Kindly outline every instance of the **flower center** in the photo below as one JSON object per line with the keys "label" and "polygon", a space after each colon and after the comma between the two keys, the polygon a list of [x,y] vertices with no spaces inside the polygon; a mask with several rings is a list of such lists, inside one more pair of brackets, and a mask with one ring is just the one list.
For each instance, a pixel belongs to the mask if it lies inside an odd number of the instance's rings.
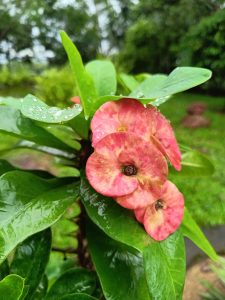
{"label": "flower center", "polygon": [[137,173],[137,168],[133,165],[126,165],[128,166],[123,166],[122,169],[123,174],[127,176],[129,176],[136,175]]}
{"label": "flower center", "polygon": [[155,207],[156,211],[157,211],[164,208],[163,201],[161,200],[157,200],[155,204]]}

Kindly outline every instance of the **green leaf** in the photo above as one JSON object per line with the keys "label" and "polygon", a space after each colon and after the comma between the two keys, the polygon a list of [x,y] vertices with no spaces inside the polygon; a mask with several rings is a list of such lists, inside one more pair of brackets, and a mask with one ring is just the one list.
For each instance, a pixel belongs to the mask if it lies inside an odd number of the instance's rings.
{"label": "green leaf", "polygon": [[102,196],[95,191],[89,184],[83,173],[82,173],[80,192],[81,199],[90,218],[93,222],[105,232],[109,236],[117,241],[122,242],[140,251],[142,251],[146,246],[151,244],[152,240],[146,233],[139,223],[136,221],[132,212],[123,208],[116,203],[112,198]]}
{"label": "green leaf", "polygon": [[0,160],[0,176],[5,173],[10,171],[15,170],[15,168],[5,160],[1,159]]}
{"label": "green leaf", "polygon": [[184,236],[185,236],[194,242],[196,245],[198,247],[204,252],[214,261],[218,261],[219,258],[217,254],[208,240],[200,228],[192,217],[187,208],[185,208],[181,229]]}
{"label": "green leaf", "polygon": [[7,258],[0,266],[0,280],[1,280],[8,275],[9,275],[9,266]]}
{"label": "green leaf", "polygon": [[83,138],[87,140],[89,136],[89,128],[90,120],[87,120],[85,119],[83,111],[82,112],[81,114],[80,114],[75,118],[70,121],[69,124],[78,135]]}
{"label": "green leaf", "polygon": [[151,300],[148,289],[143,264],[143,258],[140,252],[110,238],[106,235],[93,224],[88,222],[87,231],[88,242],[91,255],[93,261],[100,280],[104,295],[107,300],[115,299],[118,300]]}
{"label": "green leaf", "polygon": [[32,298],[30,299],[33,300],[43,300],[47,292],[48,286],[48,280],[46,275],[44,275],[39,283],[39,284]]}
{"label": "green leaf", "polygon": [[128,89],[128,90],[132,92],[132,91],[136,89],[140,83],[137,81],[133,75],[129,75],[124,73],[120,73],[119,75],[119,79],[123,86]]}
{"label": "green leaf", "polygon": [[20,148],[16,148],[0,154],[0,157],[6,160],[15,167],[26,170],[39,170],[48,172],[53,175],[60,178],[67,177],[79,177],[80,175],[79,170],[71,166],[75,163],[67,159],[39,151],[34,149]]}
{"label": "green leaf", "polygon": [[84,269],[78,268],[74,268],[67,271],[59,277],[50,289],[46,297],[46,300],[58,300],[62,299],[63,296],[66,296],[75,293],[84,293],[89,294],[91,295],[94,291],[96,287],[96,277],[95,273]]}
{"label": "green leaf", "polygon": [[78,183],[68,185],[60,186],[60,182],[55,180],[45,180],[28,173],[19,171],[12,171],[5,174],[0,177],[0,263],[4,260],[9,253],[15,248],[15,246],[31,235],[43,230],[47,228],[57,221],[65,211],[65,209],[75,201],[78,195]]}
{"label": "green leaf", "polygon": [[76,139],[80,139],[80,137],[76,134],[72,128],[67,126],[55,124],[50,124],[52,125],[46,124],[40,125],[47,131],[53,135],[67,145],[72,148],[78,151],[81,149],[81,145],[80,144]]}
{"label": "green leaf", "polygon": [[68,36],[64,31],[61,31],[60,34],[62,42],[63,45],[68,57],[70,64],[75,80],[76,87],[78,91],[84,111],[85,115],[85,117],[89,117],[91,109],[92,109],[92,104],[95,100],[97,97],[97,93],[95,88],[94,83],[91,77],[85,69],[79,52],[71,40]]}
{"label": "green leaf", "polygon": [[175,175],[182,176],[192,176],[190,177],[199,176],[209,176],[213,174],[215,169],[213,165],[207,157],[201,153],[197,151],[193,150],[194,151],[188,151],[183,154],[182,155],[182,159],[181,163],[182,167],[181,171],[177,172],[171,168],[170,173]]}
{"label": "green leaf", "polygon": [[17,275],[11,274],[13,275],[9,275],[6,277],[1,281],[0,282],[0,300],[19,300],[23,293],[24,285],[24,279],[21,277]]}
{"label": "green leaf", "polygon": [[89,295],[82,293],[73,293],[75,294],[71,294],[67,296],[65,296],[59,299],[64,300],[97,300],[97,298],[95,298]]}
{"label": "green leaf", "polygon": [[47,264],[49,259],[49,255],[51,250],[51,229],[46,230],[38,233],[30,237],[17,247],[14,257],[13,261],[10,268],[10,272],[18,275],[25,278],[25,283],[29,288],[27,294],[25,298],[27,300],[31,299],[35,292],[42,278]]}
{"label": "green leaf", "polygon": [[73,107],[69,107],[64,109],[62,109],[55,107],[51,107],[46,104],[33,95],[28,95],[23,99],[21,109],[22,114],[30,119],[32,119],[40,122],[51,123],[59,123],[66,122],[72,119],[81,113],[82,109],[80,105],[74,105]]}
{"label": "green leaf", "polygon": [[114,66],[112,62],[111,61],[103,60],[96,60],[89,62],[85,67],[87,72],[89,73],[92,78],[94,82],[95,86],[98,96],[110,95],[114,95],[116,92],[117,88],[117,84],[116,71]]}
{"label": "green leaf", "polygon": [[151,95],[155,92],[153,91],[156,90],[157,91],[165,80],[167,79],[167,75],[159,74],[155,75],[153,75],[146,79],[140,84],[131,92],[129,96],[132,98],[144,98],[142,97],[149,98],[147,97],[155,99],[155,97]]}
{"label": "green leaf", "polygon": [[182,299],[183,288],[185,277],[186,264],[185,261],[185,253],[184,240],[182,235],[178,230],[172,235],[165,240],[161,242],[155,243],[145,249],[144,254],[144,263],[148,286],[152,299],[162,299],[166,300],[177,299]]}
{"label": "green leaf", "polygon": [[67,145],[64,144],[58,139],[46,131],[35,124],[35,122],[23,116],[20,111],[12,107],[4,106],[0,106],[0,131],[6,132],[22,138],[28,140],[32,141],[40,145],[43,145],[64,150],[69,150]]}
{"label": "green leaf", "polygon": [[0,97],[0,105],[7,105],[15,108],[16,109],[20,110],[22,105],[22,98],[6,97]]}

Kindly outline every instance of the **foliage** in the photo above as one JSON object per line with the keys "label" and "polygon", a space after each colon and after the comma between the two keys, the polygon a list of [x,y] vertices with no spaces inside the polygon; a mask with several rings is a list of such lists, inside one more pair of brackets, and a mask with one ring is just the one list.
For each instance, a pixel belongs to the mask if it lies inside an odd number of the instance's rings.
{"label": "foliage", "polygon": [[62,68],[50,68],[42,73],[36,77],[36,85],[35,87],[37,96],[44,100],[48,103],[53,106],[55,105],[64,106],[71,104],[70,99],[73,95],[74,97],[77,93],[75,87],[74,80],[71,72],[68,67]]}
{"label": "foliage", "polygon": [[[0,298],[4,299],[6,295],[15,300],[27,299],[101,299],[103,295],[107,299],[129,300],[158,299],[181,299],[185,275],[185,258],[184,235],[188,235],[202,250],[214,260],[219,258],[197,225],[192,220],[190,214],[185,215],[183,226],[163,241],[159,242],[151,238],[134,218],[132,212],[121,207],[107,197],[101,195],[91,188],[83,172],[88,157],[91,153],[89,130],[89,123],[96,110],[105,102],[131,96],[136,87],[139,92],[133,96],[137,101],[159,105],[170,99],[171,95],[205,82],[211,75],[211,71],[200,68],[178,68],[169,75],[164,75],[155,87],[151,83],[149,76],[141,76],[142,80],[140,86],[130,87],[128,94],[118,95],[115,67],[108,61],[92,61],[85,67],[77,49],[68,36],[63,31],[61,35],[63,44],[69,59],[81,103],[70,108],[62,109],[48,106],[36,97],[29,95],[23,98],[0,98],[0,133],[2,139],[7,138],[7,145],[1,146],[0,157],[1,172],[0,181],[0,268],[1,288]],[[209,174],[213,171],[211,164],[196,151],[186,156],[185,164],[190,158],[190,169],[180,174],[180,178],[203,170]],[[55,252],[63,254],[65,258],[72,254],[71,260],[63,264],[61,260],[55,262]],[[63,222],[72,222],[71,232],[62,230]],[[53,251],[51,254],[51,235],[49,227],[53,228]],[[80,209],[74,209],[75,201],[79,203]],[[65,236],[74,238],[68,239],[62,240]],[[49,256],[51,265],[47,266]],[[87,249],[87,239],[89,244],[89,249]],[[154,83],[155,77],[151,76]],[[149,84],[147,89],[146,79]],[[96,67],[98,72],[96,77]]]}
{"label": "foliage", "polygon": [[[185,0],[177,1],[160,1],[156,0],[152,1],[142,0],[134,7],[133,16],[134,21],[127,31],[125,37],[125,42],[123,50],[119,56],[119,61],[125,68],[128,72],[141,72],[146,71],[151,73],[170,72],[177,64],[176,59],[177,61],[178,46],[182,38],[186,33],[190,27],[196,25],[205,16],[211,15],[213,13],[220,7],[220,1]],[[210,37],[213,38],[214,34]]]}
{"label": "foliage", "polygon": [[34,81],[34,74],[29,65],[24,64],[14,63],[15,64],[6,65],[2,66],[0,70],[0,86],[5,87],[11,87],[21,85],[25,85],[32,84]]}
{"label": "foliage", "polygon": [[200,67],[201,66],[205,66],[209,68],[213,71],[214,75],[214,79],[205,85],[205,89],[216,92],[221,92],[225,90],[224,78],[225,62],[224,46],[225,46],[224,38],[225,30],[225,9],[223,9],[209,17],[202,19],[199,24],[191,28],[187,34],[183,39],[180,45],[181,52],[179,57],[181,65],[189,65],[189,64]]}

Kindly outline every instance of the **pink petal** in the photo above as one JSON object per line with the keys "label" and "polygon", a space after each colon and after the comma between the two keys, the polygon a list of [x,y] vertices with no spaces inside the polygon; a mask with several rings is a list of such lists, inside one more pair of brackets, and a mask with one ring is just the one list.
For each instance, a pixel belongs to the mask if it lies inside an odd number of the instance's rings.
{"label": "pink petal", "polygon": [[116,132],[131,132],[142,136],[147,130],[146,125],[143,121],[141,117],[141,113],[145,110],[144,106],[138,101],[133,99],[122,99],[118,101],[111,101],[104,104],[97,110],[91,122],[92,137],[92,141],[93,147],[104,137],[109,134]]}
{"label": "pink petal", "polygon": [[158,145],[159,149],[163,154],[167,156],[169,160],[176,170],[181,170],[181,154],[175,137],[173,129],[170,123],[156,108],[152,106],[148,106],[147,110],[148,110],[147,116],[149,124],[150,135],[153,135],[155,144]]}
{"label": "pink petal", "polygon": [[[158,197],[161,193],[162,186],[166,179],[168,172],[167,163],[163,156],[154,145],[133,134],[123,132],[119,133],[117,132],[105,136],[101,141],[96,144],[95,151],[89,158],[87,162],[86,169],[87,178],[92,186],[100,193],[107,196],[116,197],[124,196],[133,193],[137,188],[139,184],[147,186],[150,191],[152,192],[154,197]],[[122,172],[123,166],[132,165],[136,167],[137,171],[137,175],[127,176]]]}
{"label": "pink petal", "polygon": [[145,215],[146,208],[142,208],[138,209],[135,209],[134,212],[136,218],[138,222],[143,223],[144,219],[144,215]]}
{"label": "pink petal", "polygon": [[156,210],[155,204],[149,206],[146,210],[144,217],[144,226],[146,231],[150,236],[156,240],[160,241],[165,239],[171,234],[176,231],[176,230],[180,225],[182,220],[184,207],[184,200],[183,196],[179,191],[175,185],[169,181],[167,181],[164,186],[162,195],[160,200],[163,203],[164,207],[160,209]]}
{"label": "pink petal", "polygon": [[[132,193],[121,197],[118,197],[114,200],[116,200],[118,204],[125,208],[134,210],[142,208],[147,206],[153,203],[158,199],[156,198],[158,197],[154,196],[154,188],[145,184],[144,185],[140,184],[139,184],[138,188]],[[159,194],[161,190],[160,188],[159,192]]]}

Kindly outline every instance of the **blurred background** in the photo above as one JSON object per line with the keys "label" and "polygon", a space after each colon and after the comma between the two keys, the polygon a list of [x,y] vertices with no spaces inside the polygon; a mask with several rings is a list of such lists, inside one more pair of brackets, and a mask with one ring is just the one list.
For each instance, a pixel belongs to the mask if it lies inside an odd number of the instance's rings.
{"label": "blurred background", "polygon": [[[150,73],[168,73],[178,66],[192,66],[210,68],[213,72],[213,77],[209,82],[187,93],[178,94],[159,108],[170,119],[175,129],[178,142],[198,150],[208,155],[215,166],[215,174],[211,177],[196,177],[184,179],[177,176],[172,178],[185,196],[186,204],[198,223],[202,226],[218,251],[224,253],[225,247],[225,130],[225,1],[219,0],[98,0],[0,0],[0,96],[9,96],[22,97],[29,93],[33,93],[50,105],[61,107],[71,105],[70,98],[77,94],[70,68],[67,64],[67,58],[59,37],[59,30],[65,30],[78,48],[85,62],[98,58],[107,58],[113,61],[118,72],[135,74]],[[62,232],[70,231],[68,223],[64,220],[63,227],[56,226],[55,248],[71,247],[70,234],[65,241]],[[16,142],[2,137],[0,132],[0,151],[7,149],[8,145]],[[53,257],[49,269],[50,278],[57,272]],[[192,244],[188,246],[188,252],[198,254]],[[190,294],[186,299],[199,299]],[[204,268],[203,267],[199,267],[199,274]],[[204,299],[221,299],[212,297]],[[188,262],[193,258],[192,253]]]}

